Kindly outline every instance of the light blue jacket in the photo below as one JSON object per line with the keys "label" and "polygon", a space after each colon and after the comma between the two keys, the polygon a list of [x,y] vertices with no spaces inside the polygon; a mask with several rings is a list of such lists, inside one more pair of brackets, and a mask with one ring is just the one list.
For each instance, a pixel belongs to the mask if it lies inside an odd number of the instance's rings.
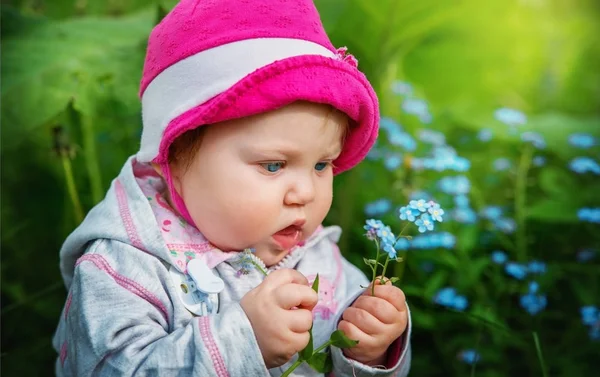
{"label": "light blue jacket", "polygon": [[[279,368],[266,369],[252,327],[239,302],[248,291],[259,285],[264,276],[254,268],[240,273],[241,253],[229,253],[227,258],[217,258],[224,253],[215,249],[206,251],[203,255],[214,255],[219,262],[212,266],[212,272],[224,281],[224,289],[217,294],[207,295],[202,303],[205,315],[193,315],[184,302],[186,292],[182,288],[182,281],[192,282],[171,262],[170,251],[164,240],[149,202],[136,181],[135,175],[147,168],[130,158],[112,184],[104,200],[92,209],[84,221],[66,240],[60,252],[60,267],[68,295],[52,345],[59,354],[56,364],[56,376],[214,376],[223,377],[280,376],[294,360]],[[293,268],[307,276],[319,274],[321,283],[320,302],[314,312],[314,346],[324,343],[336,328],[341,314],[362,292],[368,281],[362,272],[343,258],[336,245],[341,233],[338,227],[323,228],[269,271],[280,268]],[[407,331],[393,346],[399,355],[390,369],[372,368],[346,358],[339,348],[331,347],[335,377],[372,376],[407,376],[410,365],[410,322]],[[295,370],[294,376],[322,376],[304,364]]]}

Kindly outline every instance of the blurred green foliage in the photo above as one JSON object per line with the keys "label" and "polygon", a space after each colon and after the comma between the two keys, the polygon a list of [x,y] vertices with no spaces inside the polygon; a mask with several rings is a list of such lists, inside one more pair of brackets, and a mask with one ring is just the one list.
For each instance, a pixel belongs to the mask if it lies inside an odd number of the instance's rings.
{"label": "blurred green foliage", "polygon": [[[456,221],[444,222],[442,229],[455,235],[458,244],[451,250],[431,249],[405,252],[406,263],[395,266],[412,309],[414,323],[412,375],[528,376],[532,375],[573,376],[593,375],[600,343],[591,340],[578,312],[583,305],[600,305],[600,257],[584,263],[576,261],[577,251],[600,246],[599,225],[578,221],[577,210],[583,207],[600,207],[600,185],[594,173],[579,174],[569,171],[569,162],[578,155],[600,158],[600,86],[599,3],[592,0],[519,0],[499,1],[317,0],[323,21],[335,46],[347,45],[379,93],[382,115],[393,119],[415,138],[423,127],[442,132],[451,146],[472,164],[466,175],[471,183],[470,200],[476,214],[489,205],[501,205],[516,222],[516,232],[503,232],[481,218],[467,224]],[[49,344],[66,296],[58,272],[58,249],[66,236],[82,218],[74,202],[86,211],[99,201],[126,159],[137,150],[141,129],[140,104],[137,93],[149,31],[174,4],[173,0],[16,0],[2,2],[1,172],[2,188],[2,371],[8,375],[52,375],[55,355]],[[340,245],[346,256],[358,265],[374,249],[363,236],[364,205],[382,197],[402,206],[417,189],[431,193],[446,208],[452,207],[452,197],[439,192],[436,182],[449,172],[412,170],[411,160],[429,152],[422,142],[414,152],[401,151],[402,164],[396,169],[386,169],[379,160],[371,160],[336,179],[336,200],[327,221],[341,225],[345,231]],[[533,317],[519,305],[519,297],[527,292],[527,283],[510,277],[488,257],[493,249],[503,249],[511,260],[525,263],[534,259],[546,262],[548,271],[536,279],[548,300],[547,308]],[[413,83],[415,97],[425,100],[434,118],[426,124],[402,109],[404,99],[391,89],[400,81]],[[450,285],[470,299],[467,311],[449,310],[433,303],[438,290]],[[516,108],[529,116],[516,134],[492,116],[499,107]],[[596,146],[584,152],[567,143],[567,137],[575,132],[595,135]],[[521,135],[529,130],[542,135],[547,145],[541,152],[522,142]],[[475,349],[482,357],[475,366],[460,360],[462,350]],[[507,157],[514,167],[502,172],[492,170],[494,160]],[[475,137],[481,129],[491,130],[494,139],[484,144]],[[544,167],[531,166],[533,155],[545,157]],[[397,228],[397,216],[389,212],[381,217]],[[377,147],[391,147],[383,135]],[[539,335],[541,348],[535,346],[533,333]]]}

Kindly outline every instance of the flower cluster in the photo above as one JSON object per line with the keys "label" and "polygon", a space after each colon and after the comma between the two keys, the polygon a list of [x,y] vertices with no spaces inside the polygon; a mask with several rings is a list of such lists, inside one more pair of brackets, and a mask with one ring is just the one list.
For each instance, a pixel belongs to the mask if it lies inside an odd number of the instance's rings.
{"label": "flower cluster", "polygon": [[546,296],[538,293],[539,286],[537,282],[530,282],[528,292],[520,297],[520,305],[532,316],[537,314],[545,308],[547,304],[547,300]]}
{"label": "flower cluster", "polygon": [[589,305],[590,306],[585,306],[580,309],[580,312],[583,324],[589,327],[589,335],[592,340],[600,340],[600,312],[599,308],[595,306]]}
{"label": "flower cluster", "polygon": [[582,208],[578,210],[577,215],[579,219],[580,220],[584,222],[599,223],[600,223],[600,208]]}
{"label": "flower cluster", "polygon": [[412,222],[417,226],[420,233],[434,230],[434,222],[442,222],[444,211],[439,204],[432,201],[425,201],[423,198],[418,200],[411,200],[408,206],[401,207],[399,211],[400,213],[400,219]]}
{"label": "flower cluster", "polygon": [[459,295],[453,287],[446,287],[439,290],[434,297],[434,303],[460,311],[464,311],[468,305],[468,301],[465,296]]}
{"label": "flower cluster", "polygon": [[396,239],[394,235],[389,226],[385,225],[382,221],[373,219],[368,219],[364,228],[367,232],[366,234],[367,238],[371,240],[378,241],[380,248],[384,250],[388,255],[389,259],[395,259],[397,255],[396,249],[393,247],[396,243]]}

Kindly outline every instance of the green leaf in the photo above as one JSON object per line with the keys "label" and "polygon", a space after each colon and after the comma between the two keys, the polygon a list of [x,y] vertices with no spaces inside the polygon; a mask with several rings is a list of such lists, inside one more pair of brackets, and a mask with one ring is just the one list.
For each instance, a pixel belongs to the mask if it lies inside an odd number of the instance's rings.
{"label": "green leaf", "polygon": [[364,263],[370,266],[375,266],[379,263],[374,259],[371,259],[363,258]]}
{"label": "green leaf", "polygon": [[550,222],[577,222],[578,220],[576,212],[578,207],[574,205],[572,201],[560,201],[549,199],[539,201],[527,208],[526,214],[529,219],[533,219],[542,220]]}
{"label": "green leaf", "polygon": [[319,291],[319,275],[317,274],[314,281],[312,285],[312,289],[316,292],[318,293]]}
{"label": "green leaf", "polygon": [[401,280],[400,279],[399,277],[391,277],[390,280],[393,285],[395,283]]}
{"label": "green leaf", "polygon": [[313,342],[312,325],[309,334],[310,336],[309,341],[307,345],[304,349],[299,352],[299,359],[302,360],[308,360],[312,357],[313,353]]}
{"label": "green leaf", "polygon": [[331,356],[329,352],[320,352],[315,354],[308,360],[307,359],[307,364],[315,370],[320,373],[327,373],[333,370],[333,364]]}
{"label": "green leaf", "polygon": [[[313,327],[311,324],[311,327],[309,331],[309,341],[307,345],[304,349],[299,352],[299,356],[300,360],[309,360],[313,355],[313,336],[312,331]],[[317,274],[314,281],[313,280],[312,288],[318,295],[319,283],[319,275]]]}
{"label": "green leaf", "polygon": [[[12,34],[2,40],[2,79],[1,98],[3,106],[2,113],[2,123],[15,132],[26,135],[33,129],[40,126],[64,110],[71,100],[85,100],[89,93],[89,83],[104,77],[119,77],[119,83],[124,64],[131,64],[131,54],[137,57],[152,27],[154,11],[144,11],[120,18],[111,18],[85,17],[62,21],[41,21],[22,32]],[[127,69],[126,82],[139,81],[140,64],[135,71],[135,75],[131,75],[131,68]],[[120,54],[125,50],[128,54]],[[123,59],[128,55],[130,59]]]}
{"label": "green leaf", "polygon": [[341,330],[335,330],[331,335],[330,340],[332,345],[339,348],[350,348],[358,344],[358,341],[349,339]]}

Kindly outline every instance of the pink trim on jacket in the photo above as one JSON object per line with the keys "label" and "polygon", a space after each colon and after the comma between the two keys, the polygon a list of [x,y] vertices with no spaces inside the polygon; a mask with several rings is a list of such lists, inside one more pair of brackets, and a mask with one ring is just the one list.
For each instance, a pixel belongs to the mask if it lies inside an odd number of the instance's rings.
{"label": "pink trim on jacket", "polygon": [[64,314],[64,318],[66,321],[68,314],[72,301],[72,293],[70,290],[69,292],[65,306]]}
{"label": "pink trim on jacket", "polygon": [[119,209],[120,215],[127,233],[132,245],[133,246],[141,250],[145,250],[142,242],[139,236],[129,209],[127,201],[127,195],[122,185],[118,179],[115,182],[115,190],[117,198]]}
{"label": "pink trim on jacket", "polygon": [[210,328],[209,317],[207,316],[198,317],[199,328],[201,336],[210,354],[215,369],[218,377],[229,377],[229,374],[225,366],[223,359],[216,343],[212,335]]}
{"label": "pink trim on jacket", "polygon": [[61,347],[60,352],[60,358],[61,366],[64,367],[64,363],[67,357],[67,341],[64,341]]}
{"label": "pink trim on jacket", "polygon": [[110,275],[117,283],[126,289],[155,306],[161,313],[167,323],[168,321],[169,315],[166,307],[159,299],[140,284],[128,278],[121,275],[114,270],[103,256],[95,254],[86,254],[79,258],[76,263],[76,267],[83,262],[88,261],[92,262],[96,267]]}

